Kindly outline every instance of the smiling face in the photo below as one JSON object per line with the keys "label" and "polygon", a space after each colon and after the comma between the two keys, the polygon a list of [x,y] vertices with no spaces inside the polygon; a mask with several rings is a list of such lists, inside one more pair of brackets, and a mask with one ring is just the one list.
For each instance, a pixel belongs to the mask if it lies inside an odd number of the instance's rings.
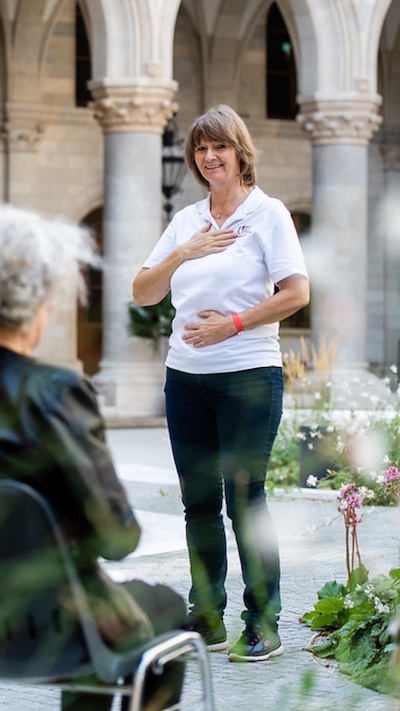
{"label": "smiling face", "polygon": [[205,180],[213,187],[222,186],[234,182],[240,181],[240,166],[238,157],[233,146],[222,142],[209,140],[202,138],[199,144],[195,146],[194,154],[194,158],[197,169]]}
{"label": "smiling face", "polygon": [[[256,153],[248,130],[243,120],[231,107],[221,104],[210,109],[204,114],[195,120],[189,130],[185,146],[185,162],[202,187],[210,188],[210,180],[219,180],[228,168],[228,164],[233,167],[236,181],[240,173],[239,181],[244,185],[250,187],[256,184]],[[206,152],[213,169],[205,162],[203,156]],[[217,169],[218,160],[221,166]]]}

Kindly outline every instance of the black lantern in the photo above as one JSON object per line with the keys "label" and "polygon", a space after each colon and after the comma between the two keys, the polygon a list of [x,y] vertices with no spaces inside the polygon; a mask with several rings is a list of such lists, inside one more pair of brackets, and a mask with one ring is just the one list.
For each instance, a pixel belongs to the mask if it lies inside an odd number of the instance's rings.
{"label": "black lantern", "polygon": [[182,145],[183,139],[179,138],[178,127],[174,115],[168,122],[164,131],[162,139],[162,191],[166,201],[164,205],[168,221],[170,221],[173,207],[171,199],[180,189],[186,171]]}

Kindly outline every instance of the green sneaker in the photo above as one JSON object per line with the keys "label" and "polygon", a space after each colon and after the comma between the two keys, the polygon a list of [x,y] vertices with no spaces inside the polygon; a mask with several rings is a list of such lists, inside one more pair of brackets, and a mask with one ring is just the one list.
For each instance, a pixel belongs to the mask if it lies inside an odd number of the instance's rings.
{"label": "green sneaker", "polygon": [[205,618],[196,618],[189,615],[188,626],[187,628],[199,633],[204,640],[209,651],[224,651],[228,649],[227,632],[223,620],[219,619],[216,624],[211,626]]}
{"label": "green sneaker", "polygon": [[261,627],[248,625],[245,629],[239,639],[230,650],[228,657],[231,662],[250,662],[265,661],[270,658],[278,656],[283,653],[283,648],[278,632],[263,631]]}

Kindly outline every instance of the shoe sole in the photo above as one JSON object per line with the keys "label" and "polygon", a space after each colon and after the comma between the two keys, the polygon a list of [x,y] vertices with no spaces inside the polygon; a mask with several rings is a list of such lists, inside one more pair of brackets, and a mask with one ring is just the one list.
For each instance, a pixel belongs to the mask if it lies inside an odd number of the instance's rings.
{"label": "shoe sole", "polygon": [[227,651],[229,645],[227,640],[224,641],[212,644],[206,644],[208,652],[214,652]]}
{"label": "shoe sole", "polygon": [[241,655],[233,652],[229,653],[228,657],[229,661],[236,662],[251,662],[266,661],[271,658],[279,656],[283,653],[284,649],[282,644],[281,646],[274,650],[266,654],[257,656],[251,656]]}

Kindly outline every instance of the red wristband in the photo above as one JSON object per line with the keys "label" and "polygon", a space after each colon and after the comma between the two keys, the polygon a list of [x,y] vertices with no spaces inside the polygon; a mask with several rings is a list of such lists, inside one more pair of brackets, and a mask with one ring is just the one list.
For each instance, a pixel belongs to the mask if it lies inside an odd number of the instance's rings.
{"label": "red wristband", "polygon": [[236,329],[238,334],[240,334],[244,332],[244,327],[240,317],[237,313],[233,313],[232,315]]}

